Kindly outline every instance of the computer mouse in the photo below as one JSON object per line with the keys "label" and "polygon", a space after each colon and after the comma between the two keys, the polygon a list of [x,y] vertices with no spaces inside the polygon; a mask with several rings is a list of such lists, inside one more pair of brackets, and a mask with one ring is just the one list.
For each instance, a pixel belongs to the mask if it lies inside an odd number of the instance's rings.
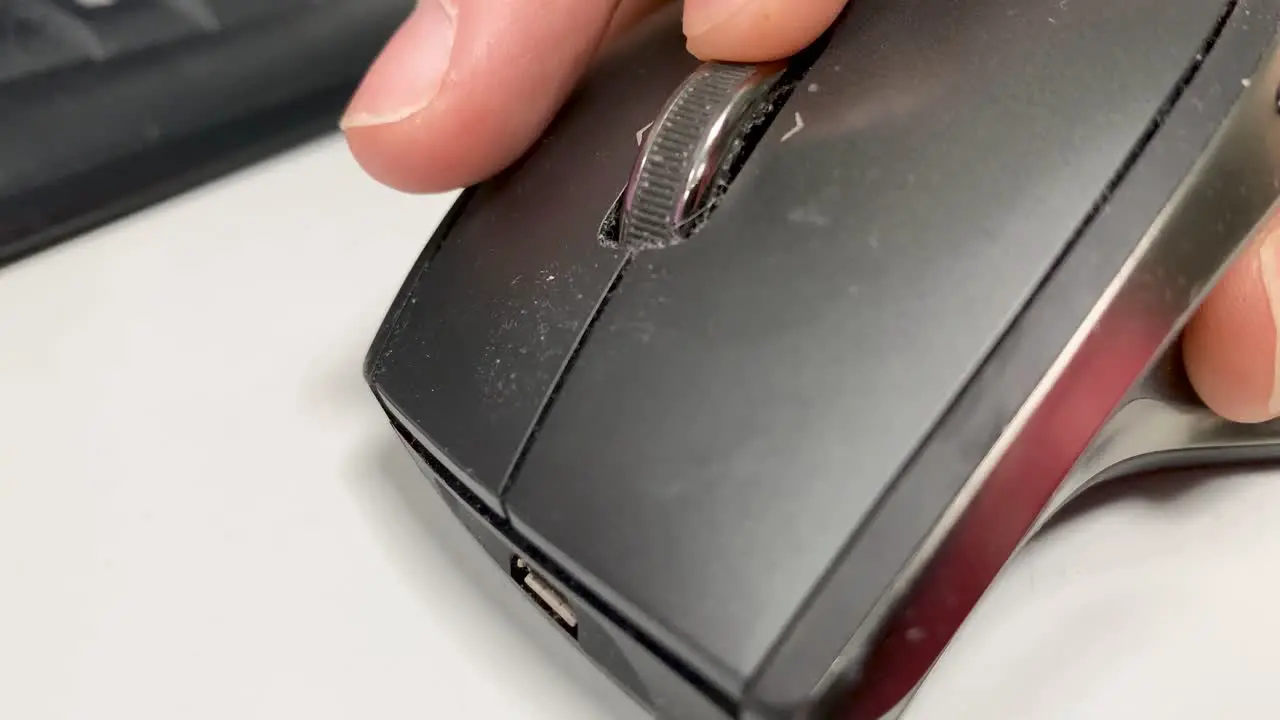
{"label": "computer mouse", "polygon": [[1276,427],[1226,424],[1210,415],[1187,389],[1175,348],[1183,325],[1280,196],[1279,0],[956,0],[858,0],[815,45],[785,61],[755,65],[701,63],[686,52],[676,8],[661,14],[604,56],[530,152],[502,175],[465,191],[409,274],[366,358],[365,377],[408,450],[460,520],[549,621],[655,716],[679,718],[895,718],[1002,567],[1056,509],[1096,480],[1180,463],[1275,457]]}

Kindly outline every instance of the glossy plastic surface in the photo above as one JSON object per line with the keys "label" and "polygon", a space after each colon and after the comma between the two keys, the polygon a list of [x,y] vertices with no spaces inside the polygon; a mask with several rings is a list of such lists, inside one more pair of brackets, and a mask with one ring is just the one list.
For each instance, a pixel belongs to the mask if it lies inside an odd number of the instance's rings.
{"label": "glossy plastic surface", "polygon": [[[1067,245],[1215,27],[1223,4],[1215,0],[1170,8],[1166,3],[1073,3],[1058,23],[1047,22],[1057,2],[992,3],[950,5],[859,2],[803,81],[809,85],[790,100],[701,233],[683,245],[638,255],[605,306],[553,405],[506,502],[516,526],[651,631],[729,689],[740,691],[872,509]],[[864,593],[846,608],[852,621],[868,610],[920,539],[909,534],[890,539],[860,567]],[[937,517],[987,448],[973,447],[974,456],[934,482],[934,499],[917,507],[922,518]],[[783,142],[798,112],[805,128]]]}
{"label": "glossy plastic surface", "polygon": [[[848,11],[707,224],[686,243],[591,266],[583,297],[569,301],[561,287],[514,282],[598,251],[594,229],[617,197],[635,156],[635,137],[694,65],[680,50],[676,16],[670,12],[601,70],[520,167],[473,191],[406,284],[372,350],[365,371],[397,424],[420,443],[463,506],[484,507],[492,530],[528,552],[580,602],[601,612],[729,713],[752,718],[794,717],[867,670],[881,696],[859,699],[853,717],[878,717],[906,695],[1044,507],[1080,451],[1218,269],[1164,293],[1150,338],[1134,336],[1138,356],[1103,367],[1071,367],[1102,379],[1087,418],[1064,426],[1069,443],[1048,448],[1043,435],[1020,436],[1015,459],[1045,458],[1033,484],[1014,488],[1009,464],[967,505],[995,446],[1064,356],[1106,292],[1129,267],[1230,114],[1274,38],[1277,4],[1263,0],[1129,3],[987,0],[950,4],[866,0]],[[1220,260],[1243,238],[1262,197],[1243,192],[1217,216],[1195,212]],[[930,589],[954,576],[935,572],[933,550],[966,576],[931,596],[924,625],[890,613],[921,570]],[[510,399],[494,404],[487,373],[535,348],[554,356],[528,368]],[[957,545],[946,531],[997,518],[1004,501],[1018,513]],[[566,323],[550,345],[537,330],[550,318]],[[1194,260],[1189,237],[1162,246]],[[1201,184],[1194,202],[1207,202],[1215,188]]]}

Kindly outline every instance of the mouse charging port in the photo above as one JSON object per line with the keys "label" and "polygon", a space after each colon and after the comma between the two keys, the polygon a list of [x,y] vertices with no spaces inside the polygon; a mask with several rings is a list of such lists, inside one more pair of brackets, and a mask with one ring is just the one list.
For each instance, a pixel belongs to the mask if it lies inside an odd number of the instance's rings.
{"label": "mouse charging port", "polygon": [[513,556],[510,565],[510,573],[513,580],[546,613],[563,629],[576,639],[578,626],[577,618],[571,606],[561,593],[539,575],[522,559]]}

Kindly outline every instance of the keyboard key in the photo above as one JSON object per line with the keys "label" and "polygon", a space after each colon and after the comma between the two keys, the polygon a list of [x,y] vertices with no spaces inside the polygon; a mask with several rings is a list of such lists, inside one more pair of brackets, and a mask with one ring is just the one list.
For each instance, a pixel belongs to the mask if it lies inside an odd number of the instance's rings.
{"label": "keyboard key", "polygon": [[222,28],[227,28],[248,22],[252,22],[291,12],[295,13],[317,3],[317,0],[170,0],[174,2],[198,2],[206,7]]}
{"label": "keyboard key", "polygon": [[91,30],[104,57],[140,50],[205,32],[207,29],[193,13],[183,10],[180,3],[163,0],[41,0],[57,8],[64,14],[78,20]]}
{"label": "keyboard key", "polygon": [[61,19],[50,13],[48,8],[38,7],[30,3],[0,1],[0,82],[10,81],[89,59],[87,48],[68,37],[59,24]]}

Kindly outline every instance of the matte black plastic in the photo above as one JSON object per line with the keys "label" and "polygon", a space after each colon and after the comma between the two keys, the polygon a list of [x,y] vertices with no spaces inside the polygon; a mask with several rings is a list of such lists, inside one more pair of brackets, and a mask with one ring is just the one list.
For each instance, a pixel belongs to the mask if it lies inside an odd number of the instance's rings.
{"label": "matte black plastic", "polygon": [[[31,8],[50,7],[45,0],[22,0],[19,4],[0,8],[0,18],[25,29],[26,36],[67,49],[72,59],[48,55],[21,75],[0,84],[0,264],[14,260],[242,161],[315,135],[317,122],[332,132],[345,101],[394,28],[412,7],[412,0],[322,0],[260,4],[257,11],[238,8],[234,1],[167,3],[154,23],[147,18],[148,3],[121,3],[119,7],[80,11],[86,16],[104,12],[117,18],[115,33],[160,33],[141,50],[111,54],[112,45],[95,24],[79,22],[73,14],[42,15]],[[183,14],[178,34],[165,34],[178,6],[199,9]],[[36,52],[34,39],[20,49]],[[10,50],[0,45],[0,65]]]}
{"label": "matte black plastic", "polygon": [[[1178,3],[1037,0],[928,3],[857,2],[805,79],[812,91],[796,92],[698,237],[683,245],[638,256],[605,306],[532,447],[506,502],[516,527],[637,624],[729,691],[740,693],[869,513],[1058,258],[1215,28],[1225,3],[1215,0]],[[901,535],[882,549],[886,560],[916,547],[919,535]],[[969,473],[958,471],[935,500],[948,499]],[[945,502],[915,507],[921,517],[936,518]],[[564,205],[555,222],[569,223],[581,210]],[[865,584],[869,601],[893,576]],[[798,113],[805,128],[783,142]],[[973,446],[974,463],[988,448]]]}
{"label": "matte black plastic", "polygon": [[274,0],[268,3],[261,0],[197,0],[200,4],[210,9],[222,27],[229,27],[277,14],[286,14],[303,11],[316,0]]}
{"label": "matte black plastic", "polygon": [[46,20],[41,12],[32,10],[33,0],[12,0],[9,4],[0,7],[0,38],[4,39],[0,44],[0,83],[42,72],[57,67],[90,60],[89,48],[70,41]]}
{"label": "matte black plastic", "polygon": [[[183,10],[179,4],[165,0],[127,0],[104,3],[85,3],[81,0],[8,0],[17,5],[44,5],[61,16],[79,21],[88,32],[78,39],[90,48],[97,59],[104,59],[201,34],[206,29],[198,15]],[[198,7],[198,1],[191,6]]]}
{"label": "matte black plastic", "polygon": [[493,509],[500,511],[497,497],[579,338],[624,263],[625,255],[597,243],[598,224],[625,184],[637,151],[636,134],[659,110],[671,88],[697,63],[682,52],[678,36],[667,35],[649,64],[615,64],[581,89],[568,109],[518,167],[474,192],[437,248],[431,248],[399,300],[391,332],[380,341],[371,376],[376,390],[399,414],[410,431]]}

